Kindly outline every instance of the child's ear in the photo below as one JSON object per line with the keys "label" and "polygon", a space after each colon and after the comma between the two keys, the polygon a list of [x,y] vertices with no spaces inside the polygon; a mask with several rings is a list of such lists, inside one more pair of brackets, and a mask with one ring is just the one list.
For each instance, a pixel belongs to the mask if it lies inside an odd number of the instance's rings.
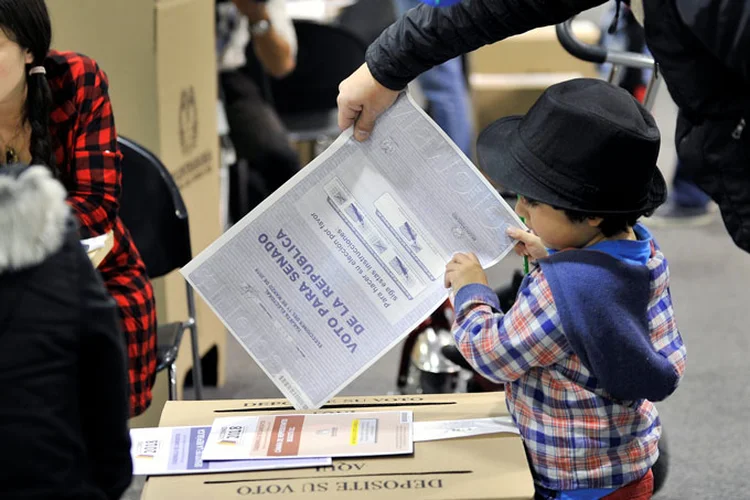
{"label": "child's ear", "polygon": [[602,223],[604,219],[601,217],[591,217],[587,218],[587,223],[592,227],[597,227]]}
{"label": "child's ear", "polygon": [[28,50],[25,50],[24,55],[25,64],[29,65],[33,63],[34,61],[34,57],[30,50],[26,49]]}

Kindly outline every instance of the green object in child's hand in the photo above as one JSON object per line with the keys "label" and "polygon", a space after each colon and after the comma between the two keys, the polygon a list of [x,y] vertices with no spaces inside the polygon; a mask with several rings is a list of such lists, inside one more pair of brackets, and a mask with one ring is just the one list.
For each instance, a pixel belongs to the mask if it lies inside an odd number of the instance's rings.
{"label": "green object in child's hand", "polygon": [[[523,267],[524,275],[528,275],[529,273],[529,261],[528,256],[524,256],[523,259]],[[525,223],[524,217],[520,217],[521,222]]]}

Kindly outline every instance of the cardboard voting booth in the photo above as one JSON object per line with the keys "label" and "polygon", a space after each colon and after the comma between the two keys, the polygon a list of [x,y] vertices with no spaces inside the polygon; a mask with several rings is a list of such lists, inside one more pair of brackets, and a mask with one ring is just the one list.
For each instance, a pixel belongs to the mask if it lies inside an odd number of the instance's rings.
{"label": "cardboard voting booth", "polygon": [[[218,147],[216,115],[217,84],[215,50],[214,1],[208,0],[47,0],[53,24],[53,48],[83,53],[95,59],[109,77],[111,98],[118,134],[141,144],[158,156],[175,178],[187,206],[194,255],[215,240],[221,234],[220,215]],[[165,278],[154,281],[158,316],[160,323],[187,319],[185,285],[182,276],[175,272]],[[215,347],[218,351],[218,382],[222,383],[226,333],[220,322],[202,301],[198,299],[197,318],[202,355]],[[178,358],[178,383],[180,389],[185,376],[192,366],[191,345],[186,334]],[[166,380],[162,374],[156,382],[152,419],[143,425],[155,425],[166,393]],[[156,394],[163,395],[160,404]]]}
{"label": "cardboard voting booth", "polygon": [[[238,472],[149,478],[146,482],[142,500],[232,499],[262,495],[266,498],[305,499],[354,499],[359,498],[392,500],[410,498],[443,500],[454,499],[476,500],[480,499],[531,500],[534,494],[533,484],[520,437],[509,433],[448,440],[415,443],[415,453],[409,456],[335,459],[331,467],[254,472]],[[508,415],[503,393],[479,394],[462,394],[335,398],[318,412],[354,412],[411,410],[415,421],[458,420]],[[210,425],[216,417],[287,413],[294,411],[286,400],[238,400],[234,401],[190,401],[168,402],[162,415],[160,426]]]}

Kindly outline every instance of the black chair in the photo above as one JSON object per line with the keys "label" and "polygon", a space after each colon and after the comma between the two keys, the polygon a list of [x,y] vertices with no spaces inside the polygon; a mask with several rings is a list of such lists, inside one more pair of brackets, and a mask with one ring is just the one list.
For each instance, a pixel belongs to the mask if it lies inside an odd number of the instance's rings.
{"label": "black chair", "polygon": [[397,20],[397,14],[394,2],[379,0],[359,0],[342,9],[336,19],[336,24],[346,29],[356,35],[368,46],[375,41],[382,32],[385,29]]}
{"label": "black chair", "polygon": [[[122,170],[122,190],[119,215],[128,229],[144,261],[148,273],[151,278],[158,278],[184,266],[191,260],[192,254],[187,211],[178,188],[171,175],[161,161],[149,151],[128,139],[118,138],[119,147],[123,155]],[[177,396],[176,365],[177,356],[184,331],[190,330],[193,358],[193,380],[196,399],[202,399],[202,384],[201,361],[198,345],[198,335],[195,317],[195,300],[191,286],[186,282],[188,317],[185,321],[159,325],[157,329],[157,372],[167,369],[169,377],[169,400],[175,400]]]}
{"label": "black chair", "polygon": [[[339,83],[365,62],[366,44],[348,30],[336,26],[301,20],[294,20],[298,44],[297,60],[295,70],[283,79],[273,79],[264,74],[260,76],[264,81],[263,85],[267,98],[275,107],[289,133],[290,139],[295,142],[307,142],[326,139],[340,134],[337,121],[337,100]],[[249,66],[257,69],[256,57],[250,44],[247,51]]]}

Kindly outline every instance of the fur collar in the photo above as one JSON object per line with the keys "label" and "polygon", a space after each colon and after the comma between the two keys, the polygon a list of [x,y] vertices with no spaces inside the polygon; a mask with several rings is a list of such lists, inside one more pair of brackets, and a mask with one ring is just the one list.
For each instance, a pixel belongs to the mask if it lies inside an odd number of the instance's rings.
{"label": "fur collar", "polygon": [[39,264],[62,247],[66,228],[66,224],[70,216],[70,210],[66,202],[66,189],[53,177],[47,167],[41,166],[23,167],[9,166],[0,168],[0,272],[15,271]]}

